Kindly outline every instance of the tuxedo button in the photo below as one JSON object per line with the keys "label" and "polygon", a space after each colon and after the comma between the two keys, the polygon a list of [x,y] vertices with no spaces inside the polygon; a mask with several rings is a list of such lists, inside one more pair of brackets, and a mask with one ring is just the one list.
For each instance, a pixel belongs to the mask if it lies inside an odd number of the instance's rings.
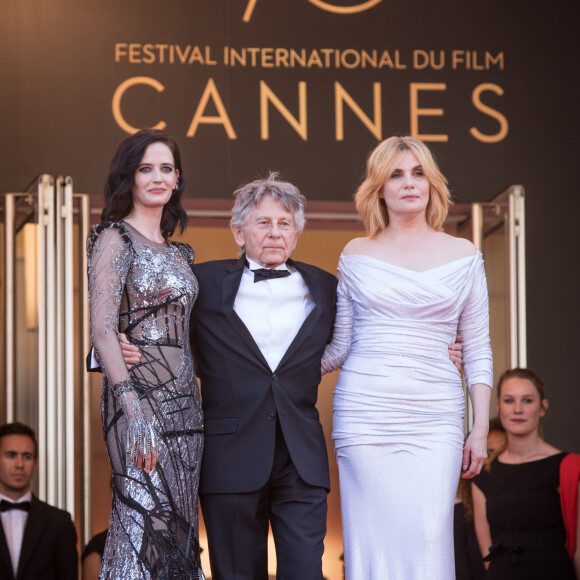
{"label": "tuxedo button", "polygon": [[272,411],[269,411],[267,415],[268,420],[269,420],[273,421],[276,417],[276,413]]}
{"label": "tuxedo button", "polygon": [[275,374],[272,375],[272,380],[277,381],[278,381],[278,376]]}

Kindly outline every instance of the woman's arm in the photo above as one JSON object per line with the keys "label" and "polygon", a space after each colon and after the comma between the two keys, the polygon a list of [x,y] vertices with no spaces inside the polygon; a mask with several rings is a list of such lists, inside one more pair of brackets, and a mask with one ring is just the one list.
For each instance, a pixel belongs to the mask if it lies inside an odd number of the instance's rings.
{"label": "woman's arm", "polygon": [[111,227],[99,230],[101,226],[97,226],[87,243],[89,308],[91,340],[95,350],[96,357],[109,382],[113,385],[127,380],[129,376],[127,368],[124,362],[118,338],[119,322],[119,314],[122,296],[132,254],[130,246],[119,229],[115,227]]}
{"label": "woman's arm", "polygon": [[462,477],[468,479],[480,472],[487,457],[487,440],[489,416],[489,405],[493,380],[492,356],[489,335],[489,311],[487,287],[483,261],[478,253],[469,294],[459,319],[459,331],[463,340],[464,368],[466,381],[474,412],[474,425],[464,447],[462,471]]}
{"label": "woman's arm", "polygon": [[469,479],[480,473],[487,458],[487,439],[489,424],[489,408],[491,395],[491,391],[490,387],[484,384],[479,383],[471,386],[469,392],[474,413],[474,424],[464,446],[462,469],[461,477],[465,479]]}
{"label": "woman's arm", "polygon": [[578,499],[579,497],[578,506],[577,528],[576,535],[576,545],[573,562],[577,580],[580,580],[580,484],[579,482],[578,491]]}
{"label": "woman's arm", "polygon": [[131,459],[140,469],[144,463],[146,473],[155,467],[157,456],[154,433],[150,419],[144,413],[124,360],[118,336],[121,301],[132,257],[131,242],[117,226],[104,227],[100,224],[94,230],[87,243],[89,306],[91,338],[97,358],[112,388],[114,394],[127,420],[126,450]]}
{"label": "woman's arm", "polygon": [[[492,544],[490,529],[486,514],[486,499],[484,494],[473,482],[471,485],[473,505],[474,515],[474,523],[478,544],[483,558],[488,554]],[[489,567],[487,561],[485,564],[486,568]]]}
{"label": "woman's arm", "polygon": [[322,375],[329,373],[340,368],[346,359],[350,349],[352,334],[353,314],[352,303],[348,294],[346,283],[343,278],[339,264],[337,295],[337,310],[331,342],[326,346],[321,363],[321,371]]}

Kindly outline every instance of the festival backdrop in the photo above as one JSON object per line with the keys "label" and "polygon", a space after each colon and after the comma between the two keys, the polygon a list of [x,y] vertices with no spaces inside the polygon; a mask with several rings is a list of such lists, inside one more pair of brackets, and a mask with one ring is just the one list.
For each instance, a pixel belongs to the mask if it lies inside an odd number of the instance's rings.
{"label": "festival backdrop", "polygon": [[0,7],[0,192],[21,191],[40,172],[72,174],[76,190],[99,196],[110,160],[118,141],[137,128],[154,126],[166,129],[181,145],[188,196],[228,200],[236,186],[272,169],[298,185],[310,200],[349,201],[362,175],[366,156],[378,141],[394,134],[414,134],[433,148],[457,202],[487,201],[510,184],[523,184],[527,192],[528,361],[547,381],[555,417],[548,429],[554,444],[580,451],[576,414],[580,404],[578,373],[573,362],[579,345],[579,212],[577,167],[579,148],[578,66],[579,46],[574,2],[420,0],[168,0],[3,0]]}

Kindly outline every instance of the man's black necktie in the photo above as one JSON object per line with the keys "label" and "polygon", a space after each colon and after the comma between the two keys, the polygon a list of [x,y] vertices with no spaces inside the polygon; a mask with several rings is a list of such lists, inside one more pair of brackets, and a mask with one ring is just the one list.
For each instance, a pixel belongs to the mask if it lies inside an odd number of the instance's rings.
{"label": "man's black necktie", "polygon": [[30,511],[30,501],[26,501],[15,503],[2,499],[0,502],[0,512],[5,512],[14,509],[19,509],[25,511]]}
{"label": "man's black necktie", "polygon": [[288,270],[281,270],[262,268],[251,270],[249,263],[246,258],[245,262],[245,266],[254,274],[254,283],[264,280],[270,279],[281,278],[286,277],[291,275],[291,272]]}

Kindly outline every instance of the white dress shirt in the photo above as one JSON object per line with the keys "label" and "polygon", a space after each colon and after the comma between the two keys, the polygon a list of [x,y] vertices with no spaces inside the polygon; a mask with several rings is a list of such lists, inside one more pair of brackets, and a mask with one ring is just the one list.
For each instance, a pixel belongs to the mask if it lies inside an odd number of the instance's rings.
{"label": "white dress shirt", "polygon": [[[11,509],[0,514],[6,540],[10,555],[15,577],[17,573],[24,532],[28,516],[28,512],[20,509]],[[32,495],[29,491],[18,499],[14,500],[4,495],[0,494],[0,500],[4,499],[13,503],[19,503],[25,501],[31,501]]]}
{"label": "white dress shirt", "polygon": [[255,262],[246,257],[249,264],[244,270],[234,304],[235,311],[248,329],[272,370],[275,370],[307,317],[313,309],[315,305],[308,288],[301,274],[293,268],[289,268],[284,264],[275,269],[287,270],[291,273],[288,277],[263,280],[255,283],[252,271],[262,267]]}

